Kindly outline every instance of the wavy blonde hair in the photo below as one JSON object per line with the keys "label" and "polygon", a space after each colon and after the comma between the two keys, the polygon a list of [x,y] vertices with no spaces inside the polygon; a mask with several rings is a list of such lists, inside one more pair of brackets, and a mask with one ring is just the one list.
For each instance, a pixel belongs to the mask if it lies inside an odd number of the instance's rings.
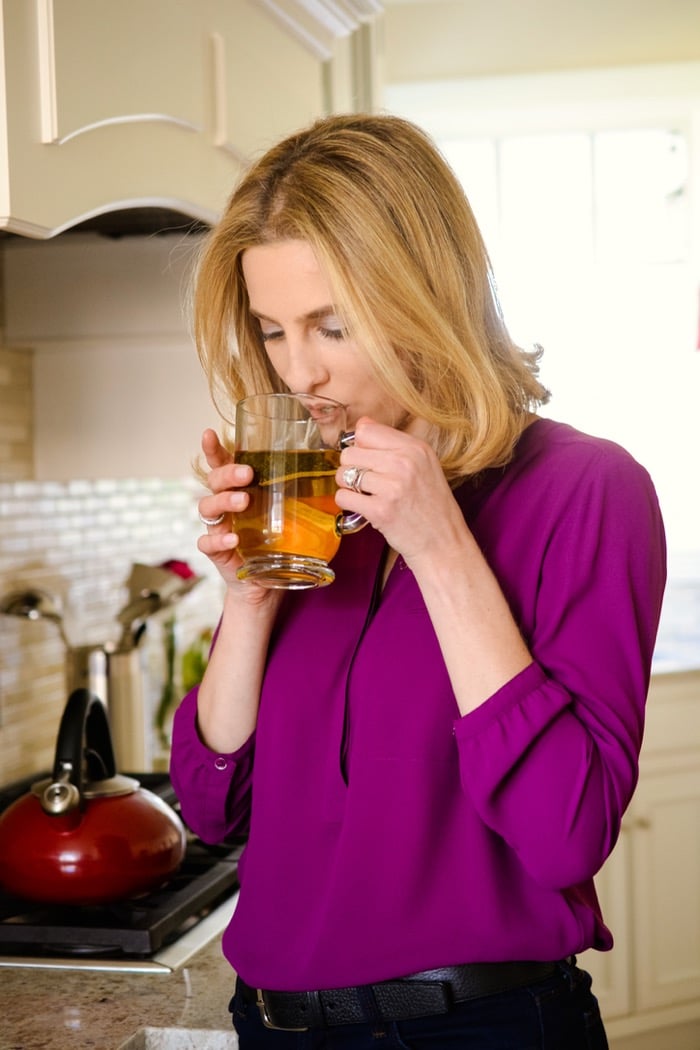
{"label": "wavy blonde hair", "polygon": [[231,195],[223,217],[207,239],[198,265],[194,297],[194,335],[216,408],[224,421],[230,421],[233,402],[251,393],[286,389],[268,362],[257,321],[251,315],[240,259],[247,248],[286,239],[301,239],[311,244],[331,284],[335,307],[353,339],[367,357],[380,384],[411,415],[426,419],[446,476],[452,481],[507,462],[532,410],[549,396],[538,379],[539,348],[529,353],[516,346],[509,335],[499,307],[488,254],[467,199],[456,177],[425,132],[396,116],[357,114],[328,116],[276,144],[249,168]]}

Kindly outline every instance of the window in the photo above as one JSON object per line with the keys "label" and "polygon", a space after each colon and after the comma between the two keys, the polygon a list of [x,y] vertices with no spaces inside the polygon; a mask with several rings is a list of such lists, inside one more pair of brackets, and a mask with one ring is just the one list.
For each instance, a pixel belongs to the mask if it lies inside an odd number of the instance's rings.
{"label": "window", "polygon": [[[700,388],[699,306],[697,260],[700,250],[700,232],[693,237],[693,186],[689,157],[700,148],[700,95],[678,107],[678,120],[668,106],[662,120],[649,118],[644,105],[570,106],[570,118],[555,85],[548,97],[557,99],[555,118],[546,118],[547,104],[520,108],[516,122],[511,113],[504,129],[485,134],[484,96],[472,85],[474,105],[480,104],[478,130],[469,129],[465,109],[448,101],[441,112],[438,87],[432,92],[430,118],[400,97],[393,109],[422,124],[431,132],[464,186],[491,254],[501,302],[511,332],[520,345],[543,345],[542,378],[553,394],[542,413],[619,442],[647,467],[656,483],[668,531],[670,578],[656,660],[657,670],[700,665],[700,437],[697,419]],[[596,95],[592,73],[582,94]],[[444,97],[449,100],[450,84],[443,84]]]}

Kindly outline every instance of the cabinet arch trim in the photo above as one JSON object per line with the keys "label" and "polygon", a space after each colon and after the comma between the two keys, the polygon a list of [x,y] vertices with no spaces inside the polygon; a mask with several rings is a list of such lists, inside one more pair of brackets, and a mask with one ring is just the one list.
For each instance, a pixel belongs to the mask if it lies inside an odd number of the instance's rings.
{"label": "cabinet arch trim", "polygon": [[[199,206],[192,201],[180,199],[154,196],[149,197],[121,199],[104,206],[88,210],[53,228],[46,227],[20,219],[9,218],[4,227],[4,232],[19,235],[37,240],[47,240],[71,230],[75,227],[107,215],[130,211],[134,209],[153,209],[169,211],[175,213],[182,218],[184,226],[189,222],[212,226],[217,222],[219,217],[216,212]],[[115,232],[118,232],[119,222],[114,222]],[[130,232],[125,228],[124,233]]]}

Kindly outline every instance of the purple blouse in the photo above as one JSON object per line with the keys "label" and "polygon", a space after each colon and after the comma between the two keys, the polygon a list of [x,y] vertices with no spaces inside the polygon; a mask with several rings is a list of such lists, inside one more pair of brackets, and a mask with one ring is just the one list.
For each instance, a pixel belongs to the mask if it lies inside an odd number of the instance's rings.
{"label": "purple blouse", "polygon": [[500,583],[534,661],[474,711],[461,718],[429,616],[414,576],[399,557],[383,591],[376,586],[385,541],[372,527],[344,539],[334,562],[337,578],[329,588],[286,595],[272,637],[255,735],[235,754],[217,755],[202,744],[196,729],[196,690],[185,697],[175,717],[171,773],[186,822],[206,841],[217,841],[231,831],[250,830],[240,867],[241,899],[223,941],[224,952],[236,971],[253,987],[293,990],[355,985],[451,964],[497,960],[554,960],[590,947],[609,950],[613,940],[601,917],[592,879],[612,850],[636,783],[646,695],[665,578],[665,541],[657,498],[648,474],[619,446],[540,418],[521,437],[512,462],[456,489],[455,498]]}

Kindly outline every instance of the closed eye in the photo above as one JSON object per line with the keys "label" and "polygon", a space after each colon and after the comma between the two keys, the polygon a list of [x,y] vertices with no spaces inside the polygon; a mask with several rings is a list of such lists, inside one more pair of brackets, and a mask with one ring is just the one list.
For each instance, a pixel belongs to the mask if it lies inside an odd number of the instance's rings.
{"label": "closed eye", "polygon": [[[329,327],[322,325],[317,325],[316,330],[321,337],[328,340],[341,341],[347,338],[348,334],[346,329],[342,327]],[[274,329],[266,330],[261,327],[260,333],[263,344],[284,338],[285,334],[282,329]]]}
{"label": "closed eye", "polygon": [[342,340],[347,338],[348,334],[346,329],[342,327],[334,328],[319,326],[318,330],[322,337],[333,340]]}
{"label": "closed eye", "polygon": [[264,343],[278,339],[283,338],[284,332],[280,330],[265,331],[261,329],[260,332],[261,338]]}

